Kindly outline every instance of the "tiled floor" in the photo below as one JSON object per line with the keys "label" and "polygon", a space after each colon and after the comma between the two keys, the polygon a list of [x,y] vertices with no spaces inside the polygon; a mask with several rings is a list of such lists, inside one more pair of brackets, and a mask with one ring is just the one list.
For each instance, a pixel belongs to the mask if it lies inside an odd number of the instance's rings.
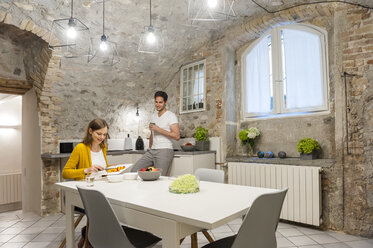
{"label": "tiled floor", "polygon": [[[12,212],[0,213],[0,248],[18,248],[22,247],[27,248],[58,247],[65,236],[65,219],[63,214],[52,216],[42,218],[34,214],[24,214],[20,211],[14,211]],[[280,223],[276,234],[278,247],[296,248],[294,247],[311,248],[373,248],[373,239],[368,239],[356,236],[347,235],[342,233],[322,231],[283,223]],[[241,219],[238,219],[228,224],[213,230],[210,232],[215,239],[219,239],[233,234],[237,232],[241,223]],[[198,232],[199,248],[208,242],[201,233]],[[185,248],[190,247],[190,239],[188,236],[180,247]],[[76,238],[80,239],[80,227],[86,223],[84,219],[76,230]],[[161,248],[161,244],[157,244],[156,248]]]}

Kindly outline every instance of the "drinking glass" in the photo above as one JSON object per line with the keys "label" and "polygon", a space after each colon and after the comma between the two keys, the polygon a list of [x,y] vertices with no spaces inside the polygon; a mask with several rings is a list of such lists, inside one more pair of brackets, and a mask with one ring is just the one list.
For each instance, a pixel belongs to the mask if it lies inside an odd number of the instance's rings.
{"label": "drinking glass", "polygon": [[94,185],[95,176],[91,174],[89,175],[87,175],[85,179],[86,183],[86,186],[89,187],[93,187]]}

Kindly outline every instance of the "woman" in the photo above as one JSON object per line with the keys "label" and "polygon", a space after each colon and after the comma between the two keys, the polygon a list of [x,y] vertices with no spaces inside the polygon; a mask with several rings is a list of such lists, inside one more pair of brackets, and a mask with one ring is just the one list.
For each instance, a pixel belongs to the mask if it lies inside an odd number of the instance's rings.
{"label": "woman", "polygon": [[89,124],[86,133],[85,137],[82,142],[77,145],[74,149],[63,170],[62,175],[64,179],[71,179],[80,180],[85,178],[85,175],[97,172],[105,169],[108,165],[106,156],[107,146],[108,126],[105,120],[101,119],[93,119]]}
{"label": "woman", "polygon": [[[93,119],[89,124],[86,133],[85,137],[82,142],[77,145],[74,149],[72,153],[63,170],[62,175],[64,179],[71,179],[80,180],[85,178],[85,175],[97,172],[105,169],[108,165],[106,156],[107,146],[108,126],[105,120],[101,119]],[[82,229],[82,236],[78,244],[79,248],[83,247],[85,239],[86,229],[85,225]],[[75,208],[75,210],[81,213],[84,213],[84,210],[79,208]]]}

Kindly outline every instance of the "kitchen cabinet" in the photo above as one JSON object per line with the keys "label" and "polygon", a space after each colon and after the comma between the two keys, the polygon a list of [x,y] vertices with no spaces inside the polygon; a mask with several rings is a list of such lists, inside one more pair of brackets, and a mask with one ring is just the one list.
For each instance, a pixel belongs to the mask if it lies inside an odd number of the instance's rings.
{"label": "kitchen cabinet", "polygon": [[141,158],[142,154],[122,154],[120,155],[107,155],[107,161],[109,165],[114,164],[121,164],[126,163],[126,164],[130,163],[134,163],[139,159]]}
{"label": "kitchen cabinet", "polygon": [[185,174],[194,174],[195,170],[199,168],[204,168],[215,169],[215,153],[208,153],[206,154],[189,155],[187,154],[175,154],[174,157],[170,170],[170,176],[177,176]]}

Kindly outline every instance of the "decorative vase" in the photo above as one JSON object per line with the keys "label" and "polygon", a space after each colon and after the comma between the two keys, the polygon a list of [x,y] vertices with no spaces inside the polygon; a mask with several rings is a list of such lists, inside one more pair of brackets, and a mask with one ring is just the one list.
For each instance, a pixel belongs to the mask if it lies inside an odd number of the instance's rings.
{"label": "decorative vase", "polygon": [[301,153],[300,155],[300,159],[304,160],[308,160],[317,159],[318,157],[318,152],[317,150],[313,150],[312,153]]}
{"label": "decorative vase", "polygon": [[248,143],[247,146],[247,156],[249,157],[253,157],[253,146]]}
{"label": "decorative vase", "polygon": [[195,147],[197,151],[208,151],[209,149],[210,144],[209,140],[199,141],[196,140]]}

